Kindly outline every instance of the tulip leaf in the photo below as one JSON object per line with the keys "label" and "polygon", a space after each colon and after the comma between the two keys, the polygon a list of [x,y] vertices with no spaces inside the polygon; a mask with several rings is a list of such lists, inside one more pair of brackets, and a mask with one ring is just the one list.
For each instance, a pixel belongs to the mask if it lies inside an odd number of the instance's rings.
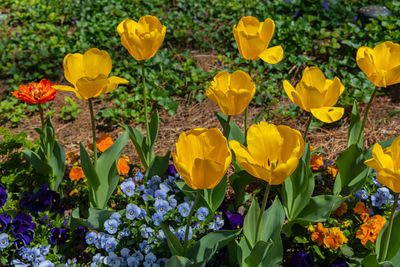
{"label": "tulip leaf", "polygon": [[211,189],[204,189],[202,193],[203,193],[202,196],[208,205],[211,209],[211,212],[214,213],[224,200],[226,189],[227,184],[227,180],[226,176],[224,176],[219,184],[215,187]]}
{"label": "tulip leaf", "polygon": [[186,267],[193,266],[193,263],[187,258],[180,256],[176,255],[172,255],[165,266],[166,267]]}
{"label": "tulip leaf", "polygon": [[97,205],[97,197],[96,193],[95,193],[98,188],[100,184],[100,180],[96,171],[87,152],[82,143],[81,141],[80,143],[80,152],[81,166],[86,178],[89,185],[89,196],[90,206],[92,207],[96,207]]}
{"label": "tulip leaf", "polygon": [[312,197],[308,203],[302,211],[296,218],[298,221],[307,222],[321,222],[326,220],[330,216],[331,212],[335,210],[340,206],[344,199],[345,198],[333,195],[317,195],[319,196]]}
{"label": "tulip leaf", "polygon": [[157,156],[153,159],[145,173],[145,177],[151,177],[157,175],[161,177],[165,174],[168,168],[170,156],[170,151],[168,150],[166,154],[163,156]]}
{"label": "tulip leaf", "polygon": [[265,107],[261,108],[261,110],[257,113],[255,117],[254,116],[253,124],[257,124],[258,123],[262,120],[262,116],[264,113],[264,108]]}
{"label": "tulip leaf", "polygon": [[[229,123],[229,131],[228,142],[231,140],[235,140],[242,144],[244,143],[245,139],[244,134],[240,128],[235,122],[231,120]],[[227,120],[228,116],[225,115],[221,113],[215,113],[223,129],[225,127]]]}
{"label": "tulip leaf", "polygon": [[206,266],[207,262],[211,259],[216,252],[233,240],[239,234],[240,230],[221,230],[219,231],[214,231],[210,233],[203,237],[189,248],[185,256],[188,258],[198,266]]}
{"label": "tulip leaf", "polygon": [[[380,231],[376,241],[376,248],[377,258],[379,262],[385,261],[389,261],[397,265],[395,266],[400,266],[400,237],[399,239],[400,233],[400,212],[398,211],[394,214],[394,219],[390,237],[388,237],[388,232],[389,220],[387,220],[385,224]],[[384,250],[384,244],[388,238],[390,238],[386,256]]]}
{"label": "tulip leaf", "polygon": [[167,240],[168,245],[172,254],[182,256],[184,253],[184,249],[182,245],[179,241],[177,237],[172,233],[167,225],[163,223],[161,223],[161,227],[164,233]]}
{"label": "tulip leaf", "polygon": [[153,159],[154,155],[153,148],[154,150],[154,145],[156,141],[158,135],[159,123],[159,114],[157,109],[153,112],[152,116],[149,126],[150,133],[148,133],[150,137],[149,151],[147,152],[151,154],[151,155],[149,159],[150,163]]}
{"label": "tulip leaf", "polygon": [[80,218],[79,209],[79,207],[73,210],[71,214],[70,229],[73,230],[74,230],[80,226],[86,226],[86,223],[84,219]]}
{"label": "tulip leaf", "polygon": [[245,237],[242,237],[240,241],[237,245],[237,253],[236,251],[237,258],[237,262],[238,262],[240,266],[247,266],[245,260],[251,253],[251,248],[249,247],[249,243],[247,242]]}
{"label": "tulip leaf", "polygon": [[360,147],[362,147],[363,141],[363,136],[361,135],[359,142],[357,142],[361,131],[363,131],[363,129],[361,129],[362,125],[362,123],[356,101],[354,101],[351,116],[349,129],[348,134],[348,138],[347,147],[349,147],[354,144],[356,144]]}
{"label": "tulip leaf", "polygon": [[256,231],[257,227],[258,218],[260,213],[260,207],[259,207],[257,199],[254,197],[251,204],[249,209],[244,219],[243,228],[243,233],[251,249],[254,246],[257,241],[258,240]]}
{"label": "tulip leaf", "polygon": [[57,190],[62,181],[64,177],[65,171],[65,151],[63,147],[60,143],[56,141],[54,145],[52,155],[51,155],[49,163],[52,168],[53,172],[53,173],[56,177],[56,178],[55,182],[50,185],[51,189],[53,190]]}
{"label": "tulip leaf", "polygon": [[245,263],[250,267],[257,267],[266,256],[268,252],[269,252],[273,245],[272,241],[268,242],[266,242],[261,240],[256,243],[249,256],[245,259]]}
{"label": "tulip leaf", "polygon": [[31,150],[24,148],[22,151],[23,154],[25,158],[39,174],[47,176],[51,174],[52,173],[52,169],[50,165],[43,161],[41,157],[38,154]]}
{"label": "tulip leaf", "polygon": [[282,199],[283,205],[285,209],[286,214],[289,220],[294,220],[307,204],[314,190],[315,183],[314,178],[309,166],[311,154],[309,142],[305,148],[304,153],[296,169],[290,177],[286,179],[282,185]]}
{"label": "tulip leaf", "polygon": [[245,171],[244,170],[233,174],[229,177],[229,182],[233,189],[235,193],[237,201],[235,202],[241,204],[244,199],[245,193],[244,195],[244,190],[246,186],[255,180],[257,179]]}
{"label": "tulip leaf", "polygon": [[94,229],[98,231],[103,230],[104,226],[104,222],[109,218],[114,211],[112,210],[106,210],[94,208],[89,208],[89,217],[88,217],[86,225],[91,229]]}
{"label": "tulip leaf", "polygon": [[144,169],[148,169],[149,164],[148,155],[149,148],[148,147],[145,136],[139,131],[135,128],[131,126],[128,126],[124,125],[124,128],[129,131],[129,136],[131,140],[134,145],[138,155],[141,161],[144,168]]}
{"label": "tulip leaf", "polygon": [[355,144],[353,144],[344,151],[338,158],[336,162],[339,172],[335,180],[333,191],[336,196],[340,194],[344,196],[350,195],[360,189],[364,184],[368,175],[370,169],[363,163],[366,159],[364,155],[364,151],[359,147]]}

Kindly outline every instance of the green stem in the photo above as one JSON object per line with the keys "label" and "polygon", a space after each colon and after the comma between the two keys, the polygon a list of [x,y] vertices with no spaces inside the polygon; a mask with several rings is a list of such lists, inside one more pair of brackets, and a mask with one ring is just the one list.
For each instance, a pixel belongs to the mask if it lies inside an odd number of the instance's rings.
{"label": "green stem", "polygon": [[96,134],[95,119],[93,109],[92,100],[90,97],[88,100],[90,113],[91,119],[92,135],[93,139],[93,143],[94,159],[94,165],[96,168],[97,158],[97,153],[96,138]]}
{"label": "green stem", "polygon": [[394,215],[396,210],[397,204],[399,197],[399,193],[396,193],[394,199],[393,207],[392,208],[391,215],[390,219],[387,233],[386,238],[384,245],[383,256],[384,256],[383,258],[385,261],[387,254],[387,252],[391,235],[392,228],[394,219]]}
{"label": "green stem", "polygon": [[364,129],[366,122],[368,113],[371,106],[373,100],[377,92],[378,88],[379,87],[375,87],[375,88],[372,94],[369,102],[368,103],[366,110],[365,110],[363,119],[360,132],[358,137],[356,145],[357,144],[359,143],[363,134]]}
{"label": "green stem", "polygon": [[271,186],[271,184],[269,183],[267,183],[266,192],[265,190],[264,196],[260,213],[258,218],[256,231],[256,235],[257,239],[258,239],[260,227],[261,226],[261,222],[264,211],[266,207],[268,197]]}
{"label": "green stem", "polygon": [[196,195],[195,200],[191,209],[189,213],[188,221],[186,227],[185,233],[184,246],[184,255],[186,252],[188,239],[189,231],[190,226],[194,210],[199,200],[201,192],[200,190],[197,190],[197,194]]}
{"label": "green stem", "polygon": [[[246,107],[245,112],[244,124],[245,130],[245,144],[246,144],[248,128],[248,107]],[[252,62],[250,59],[249,64],[249,75],[251,79],[252,71]]]}
{"label": "green stem", "polygon": [[[146,91],[145,73],[144,70],[144,60],[142,60],[141,63],[142,75],[143,93],[144,104],[145,116],[146,134],[146,139],[148,146],[149,148],[150,146],[150,134],[148,116],[147,102]],[[148,152],[146,156],[147,160],[150,160],[149,155],[150,151]]]}
{"label": "green stem", "polygon": [[231,119],[231,115],[228,115],[226,123],[223,130],[223,134],[227,139],[228,141],[229,131],[229,124]]}
{"label": "green stem", "polygon": [[41,121],[41,122],[42,127],[41,127],[43,131],[44,127],[44,117],[42,105],[41,103],[38,103],[39,112]]}
{"label": "green stem", "polygon": [[307,142],[306,139],[307,139],[307,135],[309,131],[310,126],[312,121],[313,116],[311,112],[306,126],[306,128],[304,134],[304,141]]}

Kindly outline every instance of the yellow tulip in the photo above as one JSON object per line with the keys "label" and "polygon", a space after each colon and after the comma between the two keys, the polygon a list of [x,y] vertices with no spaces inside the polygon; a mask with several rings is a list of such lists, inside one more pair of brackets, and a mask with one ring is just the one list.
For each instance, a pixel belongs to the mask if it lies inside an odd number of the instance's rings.
{"label": "yellow tulip", "polygon": [[225,174],[231,162],[231,153],[228,147],[226,138],[222,134],[219,129],[215,128],[212,129],[196,128],[180,134],[178,141],[176,144],[176,153],[173,153],[173,161],[177,170],[187,185],[193,189],[211,189],[218,185]]}
{"label": "yellow tulip", "polygon": [[228,143],[235,154],[236,159],[240,166],[253,176],[264,180],[273,185],[278,185],[284,182],[285,179],[293,173],[297,166],[300,158],[302,157],[305,148],[304,141],[300,132],[283,125],[277,126],[265,122],[261,122],[250,126],[247,136],[247,148],[235,140],[232,140]]}
{"label": "yellow tulip", "polygon": [[360,47],[357,52],[356,60],[359,67],[366,75],[373,84],[378,87],[385,87],[391,85],[396,84],[400,82],[400,45],[389,41],[387,41],[374,47],[373,49],[369,47]]}
{"label": "yellow tulip", "polygon": [[383,150],[380,144],[378,143],[375,144],[372,150],[372,158],[363,162],[368,166],[374,169],[377,173],[377,180],[383,185],[389,188],[395,192],[400,194],[400,137],[397,137],[393,142],[391,146],[386,148]]}
{"label": "yellow tulip", "polygon": [[255,93],[256,88],[249,75],[242,71],[236,71],[232,74],[230,74],[226,71],[222,71],[216,75],[211,83],[210,87],[206,90],[206,94],[209,99],[215,103],[218,104],[223,114],[228,115],[236,115],[242,113],[248,105],[252,99]]}
{"label": "yellow tulip", "polygon": [[268,63],[273,64],[277,63],[282,60],[283,56],[283,50],[280,45],[269,48],[268,47],[274,33],[275,28],[275,24],[272,19],[268,18],[263,22],[260,23],[257,18],[250,16],[241,18],[237,26],[235,24],[233,27],[234,38],[235,38],[238,49],[243,58],[250,60],[257,60],[261,58],[264,61]]}
{"label": "yellow tulip", "polygon": [[331,123],[340,119],[344,113],[344,109],[339,107],[331,107],[337,103],[339,96],[344,92],[344,87],[339,78],[335,76],[334,80],[326,79],[321,70],[317,67],[307,67],[304,72],[301,81],[296,86],[296,90],[286,79],[283,83],[284,90],[291,101],[307,112],[311,112],[313,116],[322,121],[327,123]]}
{"label": "yellow tulip", "polygon": [[69,81],[74,86],[56,85],[52,87],[62,91],[71,91],[75,93],[78,98],[85,99],[96,97],[104,93],[112,92],[117,88],[119,84],[124,84],[129,82],[125,79],[114,76],[108,77],[111,71],[112,63],[110,56],[106,51],[95,48],[91,48],[83,54],[78,53],[72,54],[67,54],[64,58],[63,64],[64,70],[64,75],[67,81]]}
{"label": "yellow tulip", "polygon": [[166,27],[160,23],[160,21],[154,16],[147,15],[140,18],[138,22],[135,21],[128,18],[124,20],[118,25],[117,30],[120,36],[122,45],[124,46],[135,59],[141,61],[153,57],[160,47],[164,39],[166,32]]}

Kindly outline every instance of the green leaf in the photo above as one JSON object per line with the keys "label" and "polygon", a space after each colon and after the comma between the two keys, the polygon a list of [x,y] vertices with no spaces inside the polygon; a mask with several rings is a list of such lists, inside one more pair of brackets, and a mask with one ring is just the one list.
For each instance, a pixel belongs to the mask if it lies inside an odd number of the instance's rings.
{"label": "green leaf", "polygon": [[248,242],[251,249],[253,247],[257,241],[258,240],[256,231],[257,227],[258,218],[260,213],[260,207],[259,207],[257,199],[254,197],[252,201],[251,205],[244,219],[243,228],[243,232],[244,236]]}
{"label": "green leaf", "polygon": [[144,169],[148,169],[150,162],[147,157],[149,149],[147,145],[145,136],[135,128],[131,126],[128,126],[124,125],[124,127],[129,133],[129,137],[133,144],[134,144],[135,148],[144,168]]}
{"label": "green leaf", "polygon": [[145,173],[145,176],[148,177],[153,177],[151,176],[157,175],[161,177],[165,174],[168,168],[170,155],[170,153],[169,149],[165,155],[166,156],[156,156],[150,164],[148,168]]}
{"label": "green leaf", "polygon": [[22,151],[23,154],[25,158],[32,166],[38,173],[46,176],[50,175],[52,173],[52,169],[51,166],[44,161],[42,159],[38,154],[31,150],[24,148]]}
{"label": "green leaf", "polygon": [[159,114],[157,108],[153,113],[151,120],[149,124],[149,128],[150,132],[149,134],[150,138],[149,151],[151,155],[150,159],[149,157],[150,163],[153,159],[154,155],[153,148],[154,150],[154,145],[156,141],[158,135],[159,121]]}
{"label": "green leaf", "polygon": [[354,254],[354,252],[352,248],[347,245],[343,245],[340,249],[344,256],[346,256],[346,258],[351,258]]}
{"label": "green leaf", "polygon": [[333,191],[336,196],[340,194],[344,196],[350,195],[360,189],[364,184],[366,180],[369,170],[364,163],[366,159],[364,155],[364,151],[359,147],[355,143],[343,151],[339,157],[336,162],[339,172],[335,180]]}
{"label": "green leaf", "polygon": [[227,180],[226,176],[224,176],[219,184],[215,187],[211,189],[204,189],[202,193],[203,198],[211,209],[211,212],[214,213],[224,200],[226,189],[227,184]]}
{"label": "green leaf", "polygon": [[248,266],[253,267],[259,266],[259,265],[261,262],[266,256],[273,245],[272,242],[266,242],[261,240],[259,241],[258,241],[252,250],[250,254],[245,260],[245,262]]}
{"label": "green leaf", "polygon": [[90,229],[94,229],[98,231],[104,230],[104,222],[115,212],[112,210],[106,210],[94,208],[89,208],[89,216],[87,220],[87,225]]}
{"label": "green leaf", "polygon": [[337,209],[345,199],[345,198],[337,196],[331,195],[317,195],[319,196],[312,197],[307,205],[297,217],[298,220],[306,222],[321,222],[326,220],[330,216],[331,212]]}
{"label": "green leaf", "polygon": [[80,143],[80,152],[81,166],[86,178],[89,185],[89,196],[90,206],[95,207],[97,207],[98,202],[96,193],[95,193],[98,188],[100,184],[100,180],[88,154],[81,141]]}
{"label": "green leaf", "polygon": [[264,108],[262,108],[259,112],[259,114],[258,112],[254,118],[253,123],[254,124],[256,124],[260,122],[262,118],[262,116],[264,112]]}
{"label": "green leaf", "polygon": [[398,210],[394,215],[394,219],[388,246],[387,253],[388,254],[384,255],[384,244],[386,241],[388,233],[389,219],[385,224],[379,233],[376,242],[376,246],[375,244],[376,250],[377,258],[379,262],[388,261],[398,265],[395,266],[400,266],[400,214]]}
{"label": "green leaf", "polygon": [[[240,128],[235,122],[231,120],[229,124],[229,131],[228,142],[231,140],[235,140],[242,144],[244,143],[245,139],[244,134]],[[227,116],[221,113],[215,113],[222,127],[223,128],[224,128],[227,121]]]}
{"label": "green leaf", "polygon": [[57,190],[62,181],[64,177],[65,171],[65,151],[63,147],[60,143],[56,141],[54,146],[53,148],[53,152],[49,162],[51,167],[52,167],[53,173],[56,177],[56,178],[55,182],[50,187],[54,189],[52,190]]}
{"label": "green leaf", "polygon": [[192,266],[192,262],[188,259],[187,258],[175,255],[173,255],[168,261],[166,265],[166,267],[187,267]]}
{"label": "green leaf", "polygon": [[239,234],[240,230],[222,230],[220,231],[214,231],[208,234],[203,237],[189,248],[185,256],[188,258],[198,266],[206,266],[207,262],[211,259],[216,252],[233,240]]}
{"label": "green leaf", "polygon": [[355,144],[360,147],[362,147],[363,141],[363,136],[361,136],[360,140],[357,144],[358,137],[362,129],[361,130],[362,123],[356,101],[354,101],[351,116],[349,129],[348,134],[348,138],[347,147],[349,147],[354,144]]}
{"label": "green leaf", "polygon": [[311,155],[309,142],[306,146],[303,156],[300,161],[296,169],[290,177],[286,179],[282,185],[282,200],[285,211],[289,221],[295,219],[307,204],[314,190],[314,184],[315,186],[314,178],[310,169],[309,164]]}
{"label": "green leaf", "polygon": [[241,204],[244,197],[244,191],[245,187],[256,179],[251,175],[245,171],[241,171],[231,175],[229,178],[229,182],[233,189],[238,200],[239,201],[236,202]]}
{"label": "green leaf", "polygon": [[183,256],[184,252],[184,249],[182,245],[179,241],[177,237],[171,232],[167,224],[161,223],[161,228],[162,228],[167,240],[168,245],[172,254],[175,255]]}

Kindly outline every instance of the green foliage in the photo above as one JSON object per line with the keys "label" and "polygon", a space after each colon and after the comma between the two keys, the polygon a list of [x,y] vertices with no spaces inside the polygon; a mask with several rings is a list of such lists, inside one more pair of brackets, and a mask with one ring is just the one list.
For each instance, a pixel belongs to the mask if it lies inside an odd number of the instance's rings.
{"label": "green foliage", "polygon": [[79,104],[78,104],[71,98],[67,96],[63,99],[67,102],[67,105],[66,105],[61,108],[61,112],[59,115],[60,118],[65,121],[71,121],[75,120],[80,113],[81,113],[81,109],[79,108]]}

